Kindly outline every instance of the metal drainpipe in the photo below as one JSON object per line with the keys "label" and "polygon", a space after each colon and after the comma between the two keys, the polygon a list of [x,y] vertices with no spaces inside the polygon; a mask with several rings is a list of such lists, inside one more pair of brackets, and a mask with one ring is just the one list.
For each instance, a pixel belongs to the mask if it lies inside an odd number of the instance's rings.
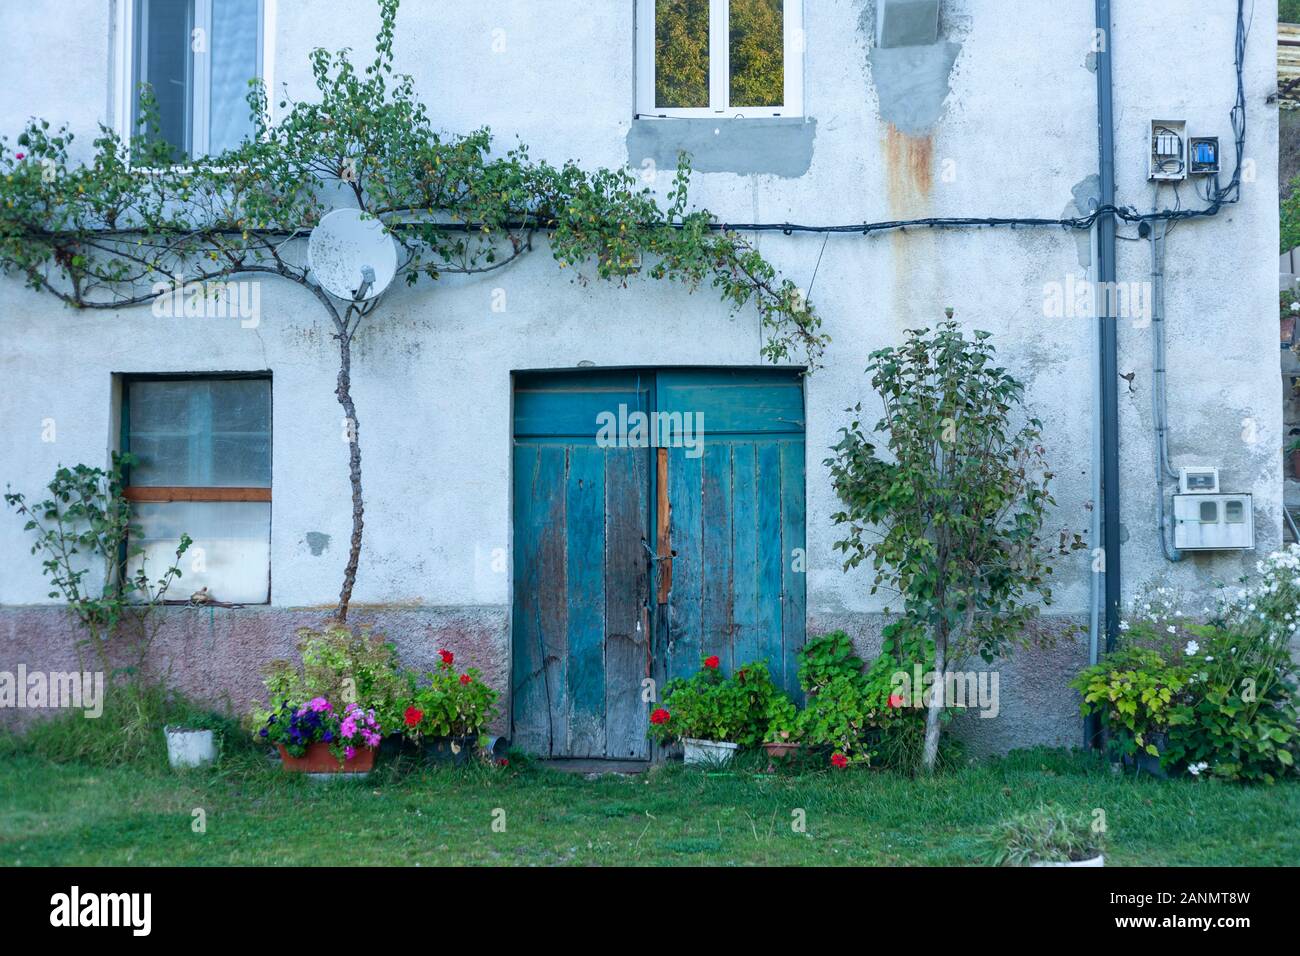
{"label": "metal drainpipe", "polygon": [[[1105,648],[1112,651],[1119,632],[1121,589],[1118,399],[1118,356],[1116,318],[1110,314],[1114,296],[1105,296],[1106,307],[1099,320],[1102,433],[1102,452]],[[1113,43],[1110,0],[1095,0],[1096,28],[1102,43],[1096,59],[1097,72],[1100,196],[1102,207],[1113,207],[1115,199],[1113,84],[1112,69]],[[1113,213],[1105,213],[1098,219],[1098,281],[1108,290],[1115,279],[1116,267],[1115,223]],[[1097,740],[1096,729],[1093,725],[1089,739]]]}

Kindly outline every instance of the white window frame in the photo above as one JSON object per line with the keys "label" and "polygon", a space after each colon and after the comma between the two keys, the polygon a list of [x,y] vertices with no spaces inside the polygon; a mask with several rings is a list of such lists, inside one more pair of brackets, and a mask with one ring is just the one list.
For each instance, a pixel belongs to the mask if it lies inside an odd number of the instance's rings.
{"label": "white window frame", "polygon": [[[116,0],[115,47],[116,78],[114,96],[114,126],[120,138],[129,144],[134,134],[134,112],[138,96],[135,79],[136,69],[135,33],[137,0]],[[210,57],[206,54],[195,54],[190,121],[192,142],[191,157],[203,157],[209,154]],[[266,121],[270,123],[274,97],[275,33],[277,0],[259,0],[259,76],[263,79],[267,92]],[[212,0],[193,0],[195,7],[195,28],[208,31],[210,47]]]}
{"label": "white window frame", "polygon": [[803,116],[804,59],[803,0],[784,0],[784,104],[778,107],[731,107],[729,102],[730,84],[729,0],[710,0],[709,62],[710,66],[710,106],[695,108],[660,108],[655,105],[655,0],[637,0],[637,118],[675,117],[746,118]]}

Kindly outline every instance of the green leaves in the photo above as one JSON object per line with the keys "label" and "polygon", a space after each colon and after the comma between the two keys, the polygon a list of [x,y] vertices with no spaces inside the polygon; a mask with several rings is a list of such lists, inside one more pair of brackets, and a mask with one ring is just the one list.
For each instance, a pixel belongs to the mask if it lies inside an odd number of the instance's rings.
{"label": "green leaves", "polygon": [[649,733],[652,738],[664,742],[689,737],[699,739],[733,742],[745,746],[755,746],[763,740],[773,715],[779,717],[786,713],[778,702],[787,698],[773,685],[766,662],[761,661],[742,665],[731,678],[725,678],[717,667],[704,666],[689,678],[677,678],[668,682],[664,689],[663,706],[670,718],[661,724],[650,723]]}
{"label": "green leaves", "polygon": [[143,551],[135,541],[140,529],[132,523],[130,502],[124,496],[126,470],[136,461],[132,455],[114,453],[109,470],[79,464],[69,468],[60,465],[47,488],[50,497],[33,504],[22,493],[6,492],[3,501],[25,519],[24,530],[36,533],[30,553],[43,555],[42,570],[54,587],[47,596],[64,599],[73,611],[101,665],[108,671],[108,645],[120,636],[125,622],[131,621],[138,666],[151,637],[147,624],[152,612],[162,603],[171,585],[181,577],[180,560],[193,541],[183,533],[174,554],[174,561],[154,580],[142,560],[130,574],[122,556],[134,557]]}
{"label": "green leaves", "polygon": [[1038,538],[1048,509],[1053,505],[1037,420],[1023,413],[1024,385],[994,363],[995,353],[987,332],[968,337],[950,320],[934,329],[910,329],[903,345],[873,351],[867,371],[884,411],[871,434],[860,423],[861,405],[849,410],[854,416],[825,462],[844,509],[833,517],[847,532],[834,546],[844,554],[846,571],[868,560],[875,571],[873,590],[883,587],[901,594],[906,619],[942,635],[957,634],[968,648],[990,660],[1023,640],[1023,631],[1037,613],[1039,601],[1050,603],[1051,552]]}

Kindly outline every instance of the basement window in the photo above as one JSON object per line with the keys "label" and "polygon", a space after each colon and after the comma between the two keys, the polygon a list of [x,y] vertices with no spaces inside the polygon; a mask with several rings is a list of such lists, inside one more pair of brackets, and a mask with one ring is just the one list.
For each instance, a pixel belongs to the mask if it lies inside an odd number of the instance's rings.
{"label": "basement window", "polygon": [[128,139],[140,132],[142,86],[147,85],[155,98],[156,128],[144,132],[145,137],[159,139],[169,145],[172,161],[217,154],[234,147],[255,131],[247,99],[250,81],[267,77],[268,49],[267,13],[274,0],[128,0],[119,4],[119,61],[122,65],[117,115],[122,118],[121,135]]}
{"label": "basement window", "polygon": [[797,116],[802,114],[803,55],[802,0],[638,0],[638,115],[642,117],[764,117]]}
{"label": "basement window", "polygon": [[182,533],[194,539],[179,565],[183,575],[167,597],[184,599],[205,586],[212,600],[242,604],[269,603],[271,490],[271,381],[265,377],[151,377],[127,378],[122,387],[122,449],[138,459],[127,475],[126,497],[132,502],[133,520],[140,530],[131,547],[143,550],[128,559],[128,573],[134,573],[143,557],[152,581],[175,561],[175,549]]}

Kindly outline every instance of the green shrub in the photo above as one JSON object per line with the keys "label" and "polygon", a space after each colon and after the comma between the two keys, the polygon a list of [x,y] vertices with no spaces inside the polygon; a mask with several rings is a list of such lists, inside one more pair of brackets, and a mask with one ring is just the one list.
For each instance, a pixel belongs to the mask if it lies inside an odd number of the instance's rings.
{"label": "green shrub", "polygon": [[1196,663],[1189,680],[1189,693],[1174,707],[1169,720],[1169,745],[1165,762],[1172,767],[1227,779],[1269,783],[1294,772],[1300,743],[1295,702],[1294,665],[1285,644],[1265,638],[1258,630],[1230,630],[1211,625],[1195,629],[1200,639]]}
{"label": "green shrub", "polygon": [[355,703],[366,710],[373,709],[384,732],[395,732],[401,727],[407,688],[398,671],[398,664],[394,647],[363,628],[355,633],[344,625],[333,624],[320,631],[304,628],[298,631],[300,664],[282,660],[272,661],[264,670],[264,682],[268,695],[268,708],[255,710],[252,720],[255,727],[262,728],[271,715],[280,712],[286,703],[296,708],[315,698],[324,698],[341,710],[345,704]]}
{"label": "green shrub", "polygon": [[1139,605],[1137,621],[1124,623],[1124,645],[1071,684],[1084,695],[1083,712],[1101,711],[1125,753],[1158,753],[1148,736],[1154,732],[1167,731],[1168,745],[1159,754],[1165,770],[1267,784],[1294,773],[1300,748],[1295,701],[1297,668],[1289,647],[1300,623],[1300,545],[1293,544],[1257,563],[1259,579],[1230,598],[1221,598],[1207,625],[1176,617],[1174,599],[1164,600],[1165,588]]}
{"label": "green shrub", "polygon": [[498,693],[484,682],[478,669],[470,668],[463,673],[456,673],[453,652],[443,650],[437,671],[426,673],[420,681],[410,674],[404,675],[408,682],[409,694],[400,725],[395,724],[391,730],[401,729],[410,739],[417,740],[424,736],[439,737],[460,737],[481,735],[494,715]]}
{"label": "green shrub", "polygon": [[1118,649],[1082,672],[1070,685],[1082,695],[1081,712],[1086,716],[1094,713],[1103,714],[1110,733],[1111,744],[1117,755],[1131,757],[1140,752],[1162,756],[1151,735],[1168,731],[1171,715],[1187,682],[1187,671],[1177,663],[1170,663],[1156,650],[1139,646]]}
{"label": "green shrub", "polygon": [[688,678],[674,678],[665,686],[663,705],[652,713],[648,735],[662,743],[684,738],[733,742],[745,746],[755,746],[763,740],[768,728],[768,715],[780,691],[773,684],[765,661],[742,665],[731,679],[722,675],[717,656],[703,659],[701,670]]}
{"label": "green shrub", "polygon": [[[926,711],[898,693],[897,673],[912,675],[914,664],[920,663],[923,674],[933,668],[933,652],[920,633],[901,620],[884,628],[882,651],[868,669],[854,650],[851,638],[841,630],[811,639],[800,652],[800,680],[808,699],[799,719],[799,733],[803,743],[828,748],[845,756],[849,763],[865,763],[911,772],[920,765],[924,747]],[[958,743],[942,741],[938,764],[949,765],[959,758],[961,749]],[[951,719],[952,708],[945,708],[940,717],[945,723]]]}

